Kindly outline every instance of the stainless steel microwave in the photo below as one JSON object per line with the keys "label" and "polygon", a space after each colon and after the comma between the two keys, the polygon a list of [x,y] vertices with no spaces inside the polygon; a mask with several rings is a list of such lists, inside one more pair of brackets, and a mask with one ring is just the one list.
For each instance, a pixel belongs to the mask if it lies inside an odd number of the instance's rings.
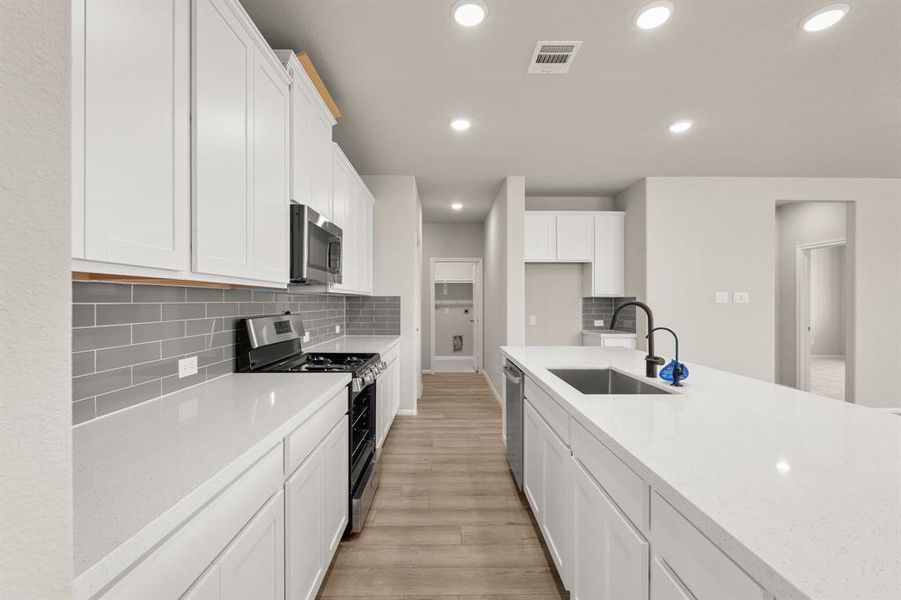
{"label": "stainless steel microwave", "polygon": [[291,240],[290,257],[290,282],[302,284],[335,283],[342,283],[342,265],[341,261],[342,249],[342,229],[308,206],[299,204],[290,204],[290,236]]}

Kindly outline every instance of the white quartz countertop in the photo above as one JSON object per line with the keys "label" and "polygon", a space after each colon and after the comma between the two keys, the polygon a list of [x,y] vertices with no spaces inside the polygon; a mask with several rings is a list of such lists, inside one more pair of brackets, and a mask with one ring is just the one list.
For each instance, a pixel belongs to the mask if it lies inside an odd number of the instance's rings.
{"label": "white quartz countertop", "polygon": [[318,344],[314,346],[305,347],[303,351],[312,352],[331,352],[354,353],[378,353],[383,354],[400,343],[401,336],[344,336],[339,338]]}
{"label": "white quartz countertop", "polygon": [[349,374],[233,374],[73,427],[74,511],[74,565],[76,598],[89,597],[172,532],[177,526],[216,495],[343,388],[350,380]]}
{"label": "white quartz countertop", "polygon": [[637,334],[634,332],[630,332],[618,330],[602,329],[604,330],[582,330],[582,334],[597,337],[612,337],[633,338],[637,338]]}
{"label": "white quartz countertop", "polygon": [[644,353],[629,349],[600,347],[504,347],[501,351],[556,400],[777,599],[896,600],[901,597],[901,418],[895,415],[688,363],[691,375],[678,395],[583,395],[550,373],[547,368],[608,366],[643,377]]}

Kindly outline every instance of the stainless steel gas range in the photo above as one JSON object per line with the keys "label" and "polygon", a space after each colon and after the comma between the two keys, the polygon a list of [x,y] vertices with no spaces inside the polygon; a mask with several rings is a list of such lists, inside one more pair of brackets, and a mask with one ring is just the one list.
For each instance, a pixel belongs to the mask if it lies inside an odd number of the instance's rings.
{"label": "stainless steel gas range", "polygon": [[246,319],[246,339],[239,339],[238,370],[242,372],[267,373],[302,373],[345,372],[351,374],[352,380],[348,387],[349,443],[349,517],[348,533],[361,532],[379,481],[379,452],[376,447],[376,407],[377,379],[386,366],[378,353],[307,353],[302,350],[304,327],[299,315],[284,314]]}

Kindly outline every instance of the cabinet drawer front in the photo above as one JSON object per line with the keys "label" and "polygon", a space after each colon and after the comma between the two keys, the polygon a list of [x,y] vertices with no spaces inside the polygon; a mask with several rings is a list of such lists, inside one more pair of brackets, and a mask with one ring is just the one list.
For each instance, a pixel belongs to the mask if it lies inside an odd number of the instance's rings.
{"label": "cabinet drawer front", "polygon": [[572,421],[571,430],[573,454],[602,487],[634,525],[642,531],[647,531],[649,526],[648,509],[648,487],[645,482],[603,444],[592,435],[579,423]]}
{"label": "cabinet drawer front", "polygon": [[396,346],[384,353],[380,358],[388,365],[399,358],[399,353],[400,351],[399,346]]}
{"label": "cabinet drawer front", "polygon": [[338,392],[322,408],[285,438],[284,474],[289,477],[294,471],[325,438],[328,434],[347,412],[348,408],[348,393],[345,387]]}
{"label": "cabinet drawer front", "polygon": [[546,393],[537,386],[530,378],[526,377],[524,396],[532,403],[536,410],[549,425],[554,432],[564,443],[569,444],[569,430],[568,426],[569,418],[568,413],[555,401]]}
{"label": "cabinet drawer front", "polygon": [[672,572],[662,559],[658,557],[651,562],[651,600],[696,600]]}
{"label": "cabinet drawer front", "polygon": [[282,486],[282,448],[280,443],[196,515],[187,522],[103,596],[104,600],[149,600],[180,597],[266,502]]}
{"label": "cabinet drawer front", "polygon": [[636,338],[618,337],[605,337],[603,340],[603,346],[610,347],[621,347],[635,349],[636,347]]}
{"label": "cabinet drawer front", "polygon": [[651,499],[651,510],[653,517],[651,535],[654,554],[662,559],[697,600],[717,600],[725,598],[732,600],[762,600],[766,597],[763,590],[745,573],[665,500],[655,492]]}

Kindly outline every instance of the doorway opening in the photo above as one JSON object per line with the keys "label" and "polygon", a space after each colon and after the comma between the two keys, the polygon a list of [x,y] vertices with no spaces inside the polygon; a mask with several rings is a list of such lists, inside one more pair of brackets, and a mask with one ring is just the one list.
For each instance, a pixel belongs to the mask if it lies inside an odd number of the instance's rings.
{"label": "doorway opening", "polygon": [[432,372],[480,372],[482,368],[482,336],[481,332],[482,298],[482,258],[432,258],[430,268],[431,317],[430,322]]}
{"label": "doorway opening", "polygon": [[796,388],[840,400],[845,400],[846,374],[846,347],[845,270],[846,240],[836,240],[828,242],[802,245],[797,248],[796,262],[798,287],[797,296],[797,327]]}

